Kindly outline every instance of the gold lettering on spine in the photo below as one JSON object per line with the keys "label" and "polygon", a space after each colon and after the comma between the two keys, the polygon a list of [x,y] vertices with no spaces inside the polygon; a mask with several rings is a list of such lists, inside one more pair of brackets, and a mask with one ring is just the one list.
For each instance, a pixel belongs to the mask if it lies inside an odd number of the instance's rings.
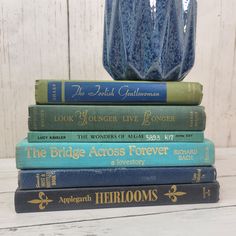
{"label": "gold lettering on spine", "polygon": [[56,99],[57,91],[57,87],[55,83],[52,83],[52,100],[54,101],[58,100]]}
{"label": "gold lettering on spine", "polygon": [[104,204],[110,203],[109,200],[109,196],[110,198],[109,194],[111,193],[107,192],[102,193],[104,194]]}
{"label": "gold lettering on spine", "polygon": [[73,146],[69,146],[67,147],[63,147],[59,148],[55,147],[50,147],[50,154],[51,158],[71,158],[76,160],[82,157],[85,157],[85,151],[84,149],[76,148],[71,147]]}
{"label": "gold lettering on spine", "polygon": [[194,112],[194,127],[198,128],[197,127],[199,126],[200,118],[199,112]]}
{"label": "gold lettering on spine", "polygon": [[211,190],[206,188],[207,187],[203,187],[203,199],[210,198],[211,196]]}
{"label": "gold lettering on spine", "polygon": [[95,192],[95,201],[96,205],[101,204],[103,204],[102,198],[101,195],[102,197],[102,192]]}
{"label": "gold lettering on spine", "polygon": [[41,187],[40,182],[40,175],[38,174],[36,174],[35,178],[36,176],[36,183],[35,187],[38,188],[40,188]]}
{"label": "gold lettering on spine", "polygon": [[198,183],[200,182],[202,177],[204,177],[204,175],[202,175],[201,170],[202,169],[197,169],[197,172],[193,174],[193,176],[192,181]]}
{"label": "gold lettering on spine", "polygon": [[158,194],[157,189],[152,189],[146,190],[142,189],[144,190],[131,190],[125,191],[97,192],[95,194],[95,201],[96,205],[111,204],[121,204],[128,203],[126,204],[133,203],[148,202],[152,202],[157,201],[158,197]]}
{"label": "gold lettering on spine", "polygon": [[120,202],[122,203],[125,202],[125,191],[121,191],[121,198]]}
{"label": "gold lettering on spine", "polygon": [[125,148],[98,148],[98,149],[94,146],[92,146],[89,152],[89,156],[92,157],[102,157],[111,156],[109,157],[124,156],[125,154]]}
{"label": "gold lettering on spine", "polygon": [[60,196],[59,199],[58,203],[61,204],[79,204],[89,202],[93,201],[92,200],[91,196],[89,194],[85,196],[74,196],[66,197]]}
{"label": "gold lettering on spine", "polygon": [[153,189],[151,192],[152,196],[152,201],[154,202],[158,200],[158,193],[157,189]]}
{"label": "gold lettering on spine", "polygon": [[35,175],[36,179],[36,183],[35,188],[50,188],[54,186],[56,186],[56,177],[55,172],[51,171],[49,171],[44,173],[38,174]]}
{"label": "gold lettering on spine", "polygon": [[52,175],[51,178],[51,184],[52,186],[56,186],[57,180],[56,175]]}
{"label": "gold lettering on spine", "polygon": [[120,192],[116,191],[118,192],[114,192],[114,203],[120,203],[121,199],[120,201]]}
{"label": "gold lettering on spine", "polygon": [[149,126],[150,125],[150,121],[151,113],[152,112],[148,111],[144,113],[144,118],[143,119],[142,126]]}
{"label": "gold lettering on spine", "polygon": [[144,147],[137,147],[136,145],[132,145],[130,146],[129,147],[129,155],[132,156],[134,155],[138,156],[142,156],[159,155],[167,155],[168,151],[169,148],[167,147],[157,147],[153,146],[149,147],[150,146]]}
{"label": "gold lettering on spine", "polygon": [[144,126],[148,126],[152,124],[161,123],[165,123],[165,122],[169,123],[176,122],[176,116],[172,115],[155,115],[155,114],[153,115],[151,111],[146,111],[145,113],[144,111],[143,121],[141,125]]}
{"label": "gold lettering on spine", "polygon": [[133,198],[134,196],[134,201],[136,202],[140,202],[142,198],[141,192],[140,191],[135,191],[134,194]]}
{"label": "gold lettering on spine", "polygon": [[41,109],[40,112],[40,127],[43,128],[45,127],[45,117],[46,115],[44,109]]}
{"label": "gold lettering on spine", "polygon": [[178,156],[178,159],[182,161],[194,160],[192,159],[194,159],[194,155],[195,157],[198,153],[198,149],[175,149],[174,151],[174,155]]}
{"label": "gold lettering on spine", "polygon": [[39,147],[39,149],[34,147],[27,147],[27,158],[45,158],[47,153],[46,154],[46,150],[44,148],[40,149]]}
{"label": "gold lettering on spine", "polygon": [[84,110],[86,111],[76,111],[75,114],[77,118],[77,122],[79,126],[86,126],[90,123],[114,123],[118,122],[118,117],[115,115],[106,115],[101,114],[93,115],[92,113],[90,116],[88,110]]}
{"label": "gold lettering on spine", "polygon": [[78,120],[78,125],[81,126],[87,126],[88,122],[88,110],[84,110],[86,111],[76,111],[75,113]]}
{"label": "gold lettering on spine", "polygon": [[197,128],[199,126],[200,118],[200,113],[196,111],[195,112],[191,111],[189,114],[189,127],[191,128],[195,127],[193,128]]}
{"label": "gold lettering on spine", "polygon": [[133,115],[125,115],[127,116],[123,116],[123,120],[122,118],[123,122],[130,123],[137,123],[138,121],[138,117]]}
{"label": "gold lettering on spine", "polygon": [[189,114],[189,128],[193,128],[194,120],[193,116],[193,112],[191,111]]}
{"label": "gold lettering on spine", "polygon": [[133,201],[133,192],[131,191],[127,191],[126,196],[126,202],[128,202],[129,203]]}
{"label": "gold lettering on spine", "polygon": [[74,121],[74,116],[72,115],[55,115],[54,118],[54,122],[61,123],[73,123]]}

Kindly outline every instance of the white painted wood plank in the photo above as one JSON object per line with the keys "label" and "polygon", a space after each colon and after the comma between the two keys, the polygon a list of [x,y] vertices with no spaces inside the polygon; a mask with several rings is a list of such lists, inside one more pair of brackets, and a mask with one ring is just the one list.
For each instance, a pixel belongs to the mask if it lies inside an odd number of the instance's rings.
{"label": "white painted wood plank", "polygon": [[213,235],[217,236],[224,235],[236,235],[236,229],[235,221],[236,211],[236,207],[228,207],[230,208],[208,209],[174,212],[176,213],[153,214],[145,216],[128,217],[124,217],[112,219],[96,220],[91,221],[56,224],[50,225],[21,228],[15,228],[0,230],[0,235],[24,235],[67,235],[94,236],[107,235],[118,236],[122,235],[131,236],[136,235],[134,236],[150,235],[148,236],[165,235],[186,236]]}
{"label": "white painted wood plank", "polygon": [[231,176],[236,175],[236,148],[217,148],[216,151],[216,161],[215,165],[217,170],[217,176],[220,177],[227,176]]}
{"label": "white painted wood plank", "polygon": [[70,27],[70,35],[71,75],[71,79],[92,80],[112,80],[108,73],[104,69],[102,63],[103,32],[104,6],[104,0],[85,0],[70,0],[69,3]]}
{"label": "white painted wood plank", "polygon": [[2,0],[0,3],[0,102],[1,106],[0,125],[1,136],[0,141],[0,158],[14,157],[16,142],[25,137],[27,131],[28,105],[34,103],[34,89],[35,79],[68,79],[68,55],[67,24],[67,6],[65,0],[42,0],[38,1],[24,0]]}
{"label": "white painted wood plank", "polygon": [[1,173],[0,176],[0,193],[10,192],[14,192],[18,186],[17,179],[17,172],[16,170],[14,171],[10,171]]}
{"label": "white painted wood plank", "polygon": [[236,33],[235,29],[236,25],[236,19],[235,15],[236,9],[236,0],[206,0],[208,1],[200,0],[198,3],[198,18],[197,37],[196,60],[194,68],[186,79],[186,81],[198,81],[202,83],[204,87],[204,93],[203,104],[206,108],[207,117],[206,136],[213,140],[217,146],[225,147],[228,146],[236,146],[236,93],[234,92],[236,89]]}

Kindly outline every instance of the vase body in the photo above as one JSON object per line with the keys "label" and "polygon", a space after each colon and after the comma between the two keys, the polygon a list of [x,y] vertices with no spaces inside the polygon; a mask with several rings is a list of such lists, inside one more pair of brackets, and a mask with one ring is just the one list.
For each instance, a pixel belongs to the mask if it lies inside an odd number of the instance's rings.
{"label": "vase body", "polygon": [[196,0],[106,0],[105,6],[104,29],[103,56],[103,65],[110,75],[116,80],[146,80],[169,81],[177,81],[183,79],[193,66],[195,57],[195,44],[196,24],[197,4]]}

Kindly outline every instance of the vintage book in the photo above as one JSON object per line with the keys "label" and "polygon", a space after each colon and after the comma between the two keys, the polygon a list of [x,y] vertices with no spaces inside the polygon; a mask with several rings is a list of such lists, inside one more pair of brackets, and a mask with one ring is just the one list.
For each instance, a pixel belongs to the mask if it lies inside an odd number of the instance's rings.
{"label": "vintage book", "polygon": [[204,138],[204,131],[169,131],[163,132],[159,131],[80,131],[82,132],[76,131],[72,132],[66,131],[28,131],[28,142],[203,142]]}
{"label": "vintage book", "polygon": [[70,81],[62,80],[37,80],[35,87],[35,96],[37,104],[99,104],[121,103],[136,104],[140,103],[163,104],[200,105],[202,98],[202,86],[200,83],[192,82],[134,82],[124,81],[120,82],[112,81],[90,81],[68,80]]}
{"label": "vintage book", "polygon": [[129,186],[103,187],[75,188],[32,190],[21,190],[17,189],[15,193],[15,209],[17,213],[30,212],[43,212],[48,211],[71,210],[85,209],[106,208],[129,207],[150,206],[165,205],[186,204],[209,203],[216,203],[219,199],[219,182],[213,182],[211,183],[183,184],[159,185]]}
{"label": "vintage book", "polygon": [[203,131],[205,128],[206,115],[203,106],[179,106],[137,105],[131,105],[133,106],[125,105],[122,106],[118,105],[33,105],[29,107],[29,118],[28,122],[29,126],[29,130],[34,131],[132,131]]}
{"label": "vintage book", "polygon": [[18,169],[63,168],[77,168],[128,167],[182,166],[206,166],[214,164],[214,145],[209,139],[201,143],[187,143],[183,142],[173,143],[169,142],[161,143],[99,143],[29,143],[26,138],[16,145],[16,164]]}
{"label": "vintage book", "polygon": [[216,169],[212,167],[154,167],[142,168],[109,168],[87,169],[66,169],[22,170],[18,172],[18,189],[34,189],[57,188],[91,187],[100,186],[116,186],[149,185],[187,183],[197,183],[212,182],[216,180]]}

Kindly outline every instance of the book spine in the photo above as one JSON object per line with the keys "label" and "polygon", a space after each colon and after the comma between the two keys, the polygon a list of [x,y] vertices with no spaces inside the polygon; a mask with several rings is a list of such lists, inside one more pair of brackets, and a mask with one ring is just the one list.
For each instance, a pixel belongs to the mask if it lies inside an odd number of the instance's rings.
{"label": "book spine", "polygon": [[70,105],[35,105],[29,107],[29,130],[34,131],[112,131],[131,131],[129,130],[138,131],[203,131],[205,128],[206,115],[205,114],[204,107],[198,106],[133,106],[87,105],[76,105],[78,106]]}
{"label": "book spine", "polygon": [[15,193],[15,209],[17,213],[30,212],[40,212],[51,211],[70,210],[87,209],[106,208],[129,207],[149,206],[166,205],[186,204],[209,203],[216,203],[219,199],[219,185],[217,181],[212,183],[165,185],[130,186],[105,187],[83,188],[53,189],[33,190],[17,190]]}
{"label": "book spine", "polygon": [[35,96],[37,104],[80,104],[97,103],[95,104],[104,103],[130,103],[128,104],[136,103],[149,103],[164,104],[199,105],[202,99],[202,84],[191,82],[173,82],[169,83],[163,82],[121,82],[83,81],[69,81],[47,80],[37,80],[35,87]]}
{"label": "book spine", "polygon": [[99,131],[95,132],[91,131],[71,132],[55,131],[57,132],[37,131],[29,131],[28,134],[28,141],[31,142],[203,142],[204,138],[204,132],[200,131],[173,132],[169,131],[170,132],[165,132],[139,131],[141,132],[133,131],[128,132],[124,131],[123,132],[117,131],[105,131],[107,132]]}
{"label": "book spine", "polygon": [[216,169],[212,167],[180,167],[158,168],[152,167],[154,168],[126,168],[82,169],[77,169],[73,170],[71,169],[66,170],[60,169],[38,170],[23,170],[19,171],[18,180],[18,189],[23,189],[67,188],[83,187],[116,186],[149,185],[188,183],[197,183],[212,182],[216,180]]}
{"label": "book spine", "polygon": [[76,168],[117,167],[140,167],[175,166],[206,166],[214,164],[214,145],[211,141],[206,140],[202,143],[30,143],[26,140],[24,140],[16,145],[16,163],[18,169],[63,168]]}

